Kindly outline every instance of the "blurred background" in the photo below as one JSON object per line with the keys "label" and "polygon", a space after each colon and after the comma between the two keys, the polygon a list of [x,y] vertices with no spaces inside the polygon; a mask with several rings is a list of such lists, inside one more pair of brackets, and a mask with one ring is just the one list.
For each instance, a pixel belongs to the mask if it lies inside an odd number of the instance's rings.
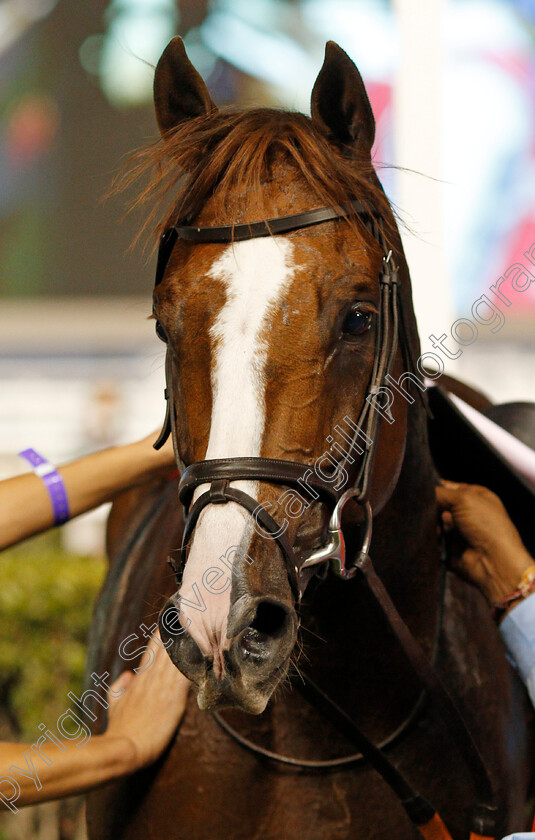
{"label": "blurred background", "polygon": [[[105,199],[113,179],[132,150],[157,137],[151,99],[153,68],[168,40],[178,32],[217,104],[271,104],[308,111],[311,87],[322,63],[326,39],[336,40],[356,62],[366,83],[378,125],[374,157],[381,180],[407,226],[403,233],[415,289],[415,303],[424,350],[432,349],[428,335],[448,334],[456,318],[472,319],[472,304],[515,264],[535,270],[523,254],[535,243],[535,8],[533,0],[89,0],[0,0],[0,476],[24,470],[15,453],[31,445],[55,462],[146,434],[163,419],[163,353],[150,321],[154,259],[132,241],[143,220],[125,212],[136,191]],[[0,737],[34,738],[38,722],[64,710],[66,692],[81,680],[84,640],[92,600],[103,576],[103,532],[106,510],[101,509],[51,535],[2,556],[0,679]],[[479,325],[478,338],[446,370],[480,388],[494,401],[535,400],[533,369],[535,282],[524,293],[513,293],[500,331]],[[84,837],[78,806],[53,805],[0,820],[0,839]]]}

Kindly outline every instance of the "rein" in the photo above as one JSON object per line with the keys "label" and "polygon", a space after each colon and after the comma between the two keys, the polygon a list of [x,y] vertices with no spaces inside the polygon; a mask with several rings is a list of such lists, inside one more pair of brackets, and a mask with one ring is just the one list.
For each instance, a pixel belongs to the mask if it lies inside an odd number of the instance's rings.
{"label": "rein", "polygon": [[[379,280],[381,296],[375,339],[374,363],[366,395],[349,449],[337,467],[346,470],[351,480],[349,489],[334,490],[333,482],[317,476],[308,465],[277,459],[244,457],[200,461],[185,467],[179,486],[179,496],[187,513],[181,553],[184,563],[187,546],[202,510],[210,504],[237,503],[250,512],[278,545],[287,565],[290,581],[298,602],[316,565],[329,562],[334,572],[344,580],[361,577],[383,614],[424,690],[406,721],[379,747],[370,742],[346,713],[335,704],[308,677],[304,689],[307,698],[325,712],[350,739],[393,790],[413,823],[427,840],[448,840],[450,835],[433,806],[413,788],[383,752],[384,747],[397,740],[413,721],[427,696],[433,699],[446,727],[450,730],[472,776],[478,803],[473,811],[471,840],[495,837],[497,813],[488,770],[463,718],[436,670],[399,614],[375,571],[369,554],[373,514],[369,500],[371,474],[375,455],[379,414],[368,401],[386,382],[396,357],[399,333],[405,358],[410,360],[411,355],[398,293],[398,270],[384,235],[382,217],[355,200],[337,208],[322,208],[259,222],[213,227],[172,226],[165,231],[160,242],[155,286],[161,282],[175,244],[179,240],[197,244],[238,242],[260,237],[281,234],[353,215],[360,216],[384,252]],[[229,485],[239,479],[253,479],[291,487],[309,499],[327,504],[331,511],[326,542],[307,556],[296,558],[292,547],[278,524],[252,496]],[[361,548],[348,566],[341,519],[343,510],[350,498],[361,506],[365,515]],[[166,364],[166,418],[154,448],[160,448],[172,433],[177,460],[180,464],[175,425],[176,420],[170,387],[171,352],[168,348]],[[239,743],[266,757],[306,768],[310,763],[270,754],[238,735],[218,715],[217,720]],[[194,491],[203,484],[211,485],[190,507]],[[343,763],[357,762],[361,756],[342,758]],[[441,624],[439,620],[437,627],[437,651]],[[359,444],[359,437],[366,441],[364,450]],[[355,453],[361,456],[359,461],[352,457]]]}
{"label": "rein", "polygon": [[[424,688],[407,716],[395,730],[377,745],[367,742],[362,752],[327,760],[313,760],[299,759],[279,754],[261,747],[239,733],[216,711],[213,716],[223,730],[241,745],[255,754],[282,764],[306,770],[333,770],[352,765],[357,765],[369,761],[370,748],[381,751],[394,746],[415,724],[423,711],[429,696],[428,689]],[[294,686],[310,704],[317,708],[339,729],[345,734],[349,741],[355,741],[362,747],[362,733],[351,718],[318,687],[308,674],[300,669],[299,677]],[[443,625],[446,585],[447,554],[444,535],[442,535],[439,605],[431,661],[434,669],[438,664]]]}

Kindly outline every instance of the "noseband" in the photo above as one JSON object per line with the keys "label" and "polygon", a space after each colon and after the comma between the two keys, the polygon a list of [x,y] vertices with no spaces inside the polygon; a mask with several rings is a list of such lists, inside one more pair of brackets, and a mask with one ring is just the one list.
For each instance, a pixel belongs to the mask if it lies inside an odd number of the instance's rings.
{"label": "noseband", "polygon": [[[333,471],[332,477],[323,478],[308,465],[279,459],[247,457],[206,460],[190,464],[183,472],[179,487],[179,496],[187,512],[182,548],[182,558],[201,513],[208,505],[235,502],[250,512],[266,534],[276,541],[285,559],[294,590],[300,597],[311,574],[305,573],[319,564],[329,562],[337,575],[346,580],[354,576],[360,562],[367,556],[371,537],[373,515],[369,501],[370,479],[375,453],[379,413],[372,408],[370,398],[378,394],[392,368],[397,350],[399,321],[398,284],[398,270],[384,236],[382,218],[355,199],[339,208],[322,208],[259,222],[215,227],[198,227],[176,226],[168,228],[163,234],[159,250],[155,285],[160,284],[177,239],[193,243],[230,243],[286,233],[353,215],[361,218],[382,248],[383,256],[380,277],[380,302],[376,330],[373,369],[354,435],[345,454]],[[298,558],[280,526],[258,501],[243,491],[229,485],[236,480],[254,480],[294,488],[307,502],[322,501],[331,511],[325,543],[309,554]],[[362,544],[351,565],[347,565],[345,543],[341,522],[344,507],[351,498],[363,507],[364,517]],[[154,446],[159,449],[173,431],[175,450],[178,454],[171,394],[168,380],[166,389],[167,409],[162,431]],[[211,487],[190,506],[195,489],[208,483]],[[343,470],[348,477],[347,486],[334,489]],[[358,440],[365,440],[364,451]],[[169,375],[169,350],[166,370]],[[404,347],[408,344],[402,335]]]}

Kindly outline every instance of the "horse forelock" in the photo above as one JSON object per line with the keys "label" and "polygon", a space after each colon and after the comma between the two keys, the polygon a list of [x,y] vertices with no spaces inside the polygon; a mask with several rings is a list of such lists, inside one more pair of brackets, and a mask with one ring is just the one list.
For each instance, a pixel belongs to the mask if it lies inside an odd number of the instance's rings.
{"label": "horse forelock", "polygon": [[[149,179],[133,205],[151,203],[154,208],[147,223],[157,217],[159,232],[170,223],[194,223],[209,200],[216,194],[225,204],[227,197],[255,192],[260,196],[265,185],[273,179],[273,166],[285,159],[303,180],[316,200],[324,204],[340,205],[355,197],[384,216],[387,239],[396,239],[396,224],[388,201],[377,179],[369,156],[361,156],[350,146],[340,147],[333,144],[316,128],[310,118],[302,113],[269,108],[224,109],[183,122],[156,143],[136,153],[133,157],[134,163],[119,184],[129,185],[148,172]],[[170,196],[172,204],[168,213],[162,212],[162,196]],[[246,219],[240,217],[229,220],[237,223]]]}

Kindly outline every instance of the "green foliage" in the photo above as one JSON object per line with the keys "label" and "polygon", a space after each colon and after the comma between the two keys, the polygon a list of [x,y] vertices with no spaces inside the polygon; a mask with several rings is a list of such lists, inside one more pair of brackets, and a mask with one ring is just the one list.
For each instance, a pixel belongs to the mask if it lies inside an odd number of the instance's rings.
{"label": "green foliage", "polygon": [[53,532],[0,554],[0,694],[4,713],[10,721],[16,738],[33,741],[39,734],[37,727],[41,721],[54,730],[58,716],[69,707],[68,691],[82,691],[86,641],[94,602],[102,583],[105,571],[105,561],[101,558],[85,558],[66,554],[60,547],[59,533]]}

